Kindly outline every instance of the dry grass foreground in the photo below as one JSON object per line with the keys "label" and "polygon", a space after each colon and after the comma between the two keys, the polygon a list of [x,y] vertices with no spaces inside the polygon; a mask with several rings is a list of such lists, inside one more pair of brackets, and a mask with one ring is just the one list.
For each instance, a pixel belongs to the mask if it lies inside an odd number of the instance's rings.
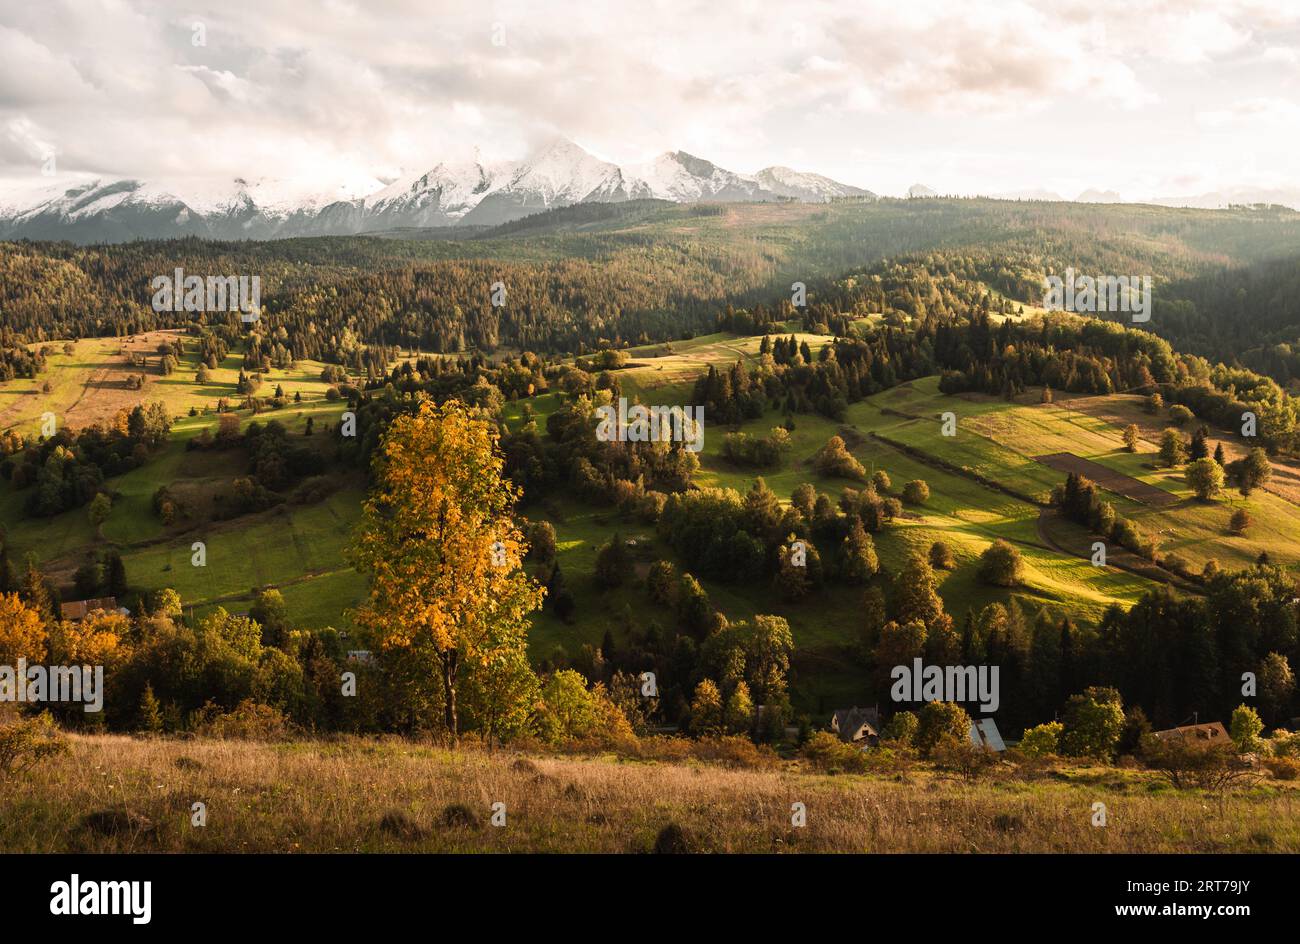
{"label": "dry grass foreground", "polygon": [[[622,761],[611,756],[527,756],[469,748],[456,752],[396,739],[257,743],[228,740],[139,739],[123,736],[73,736],[70,751],[5,784],[0,793],[0,852],[190,851],[309,852],[402,851],[449,852],[1149,852],[1300,851],[1300,792],[1291,785],[1265,785],[1221,798],[1194,791],[1175,791],[1148,772],[1063,765],[968,783],[916,766],[902,772],[874,775],[822,775],[785,761],[772,769],[734,769],[698,762]],[[207,804],[206,826],[191,825],[191,807],[197,800]],[[796,802],[806,805],[806,827],[792,826],[791,807]],[[1106,803],[1107,826],[1093,826],[1093,803]],[[494,803],[505,803],[506,826],[491,824]]]}

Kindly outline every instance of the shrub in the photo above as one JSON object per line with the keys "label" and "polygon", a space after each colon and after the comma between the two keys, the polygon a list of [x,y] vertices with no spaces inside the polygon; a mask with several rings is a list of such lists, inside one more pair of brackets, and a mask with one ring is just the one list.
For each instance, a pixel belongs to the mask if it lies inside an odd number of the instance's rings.
{"label": "shrub", "polygon": [[1062,723],[1054,721],[1036,726],[1025,731],[1020,742],[1019,749],[1026,757],[1041,757],[1058,753],[1061,734],[1064,727]]}
{"label": "shrub", "polygon": [[1233,534],[1240,535],[1244,534],[1253,523],[1251,515],[1243,508],[1238,508],[1231,516],[1229,524],[1229,529]]}
{"label": "shrub", "polygon": [[273,707],[246,698],[232,710],[224,712],[217,706],[210,702],[200,711],[194,727],[197,733],[204,736],[222,739],[261,741],[285,740],[292,732],[292,726],[283,713]]}
{"label": "shrub", "polygon": [[1238,756],[1233,748],[1225,744],[1207,746],[1191,738],[1173,736],[1163,740],[1150,735],[1144,742],[1142,753],[1148,767],[1158,771],[1177,789],[1188,788],[1223,792],[1240,783],[1248,783],[1258,775]]}
{"label": "shrub", "polygon": [[913,505],[922,505],[930,498],[930,490],[927,483],[919,478],[908,482],[903,486],[902,497],[904,502]]}
{"label": "shrub", "polygon": [[43,712],[35,717],[21,718],[0,726],[0,777],[6,778],[22,774],[44,760],[67,751],[67,743],[48,712]]}
{"label": "shrub", "polygon": [[1289,757],[1270,757],[1263,760],[1265,767],[1275,779],[1285,781],[1293,781],[1300,778],[1300,761]]}
{"label": "shrub", "polygon": [[739,735],[724,735],[726,736],[701,738],[690,744],[690,756],[700,760],[735,769],[764,769],[774,767],[779,762],[779,755],[769,746],[756,744],[747,737]]}
{"label": "shrub", "polygon": [[802,748],[801,754],[813,763],[815,767],[829,773],[849,772],[856,773],[866,770],[869,766],[864,751],[850,743],[843,741],[832,732],[819,731],[812,734]]}
{"label": "shrub", "polygon": [[976,779],[997,763],[997,754],[983,745],[975,745],[967,734],[960,738],[945,734],[931,750],[931,758],[938,769],[957,774],[967,781]]}
{"label": "shrub", "polygon": [[698,838],[675,823],[668,823],[657,836],[652,850],[653,854],[689,854],[701,851],[701,847]]}
{"label": "shrub", "polygon": [[955,565],[955,559],[951,548],[944,541],[937,541],[932,544],[929,553],[929,559],[932,567],[936,569],[952,569]]}

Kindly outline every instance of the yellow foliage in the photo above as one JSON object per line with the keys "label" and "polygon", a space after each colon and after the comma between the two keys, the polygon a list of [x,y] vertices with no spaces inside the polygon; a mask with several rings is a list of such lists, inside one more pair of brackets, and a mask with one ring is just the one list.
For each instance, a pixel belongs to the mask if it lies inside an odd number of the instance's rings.
{"label": "yellow foliage", "polygon": [[120,613],[98,610],[89,614],[79,623],[61,622],[53,627],[49,636],[50,662],[62,665],[100,665],[111,666],[125,655],[125,640],[130,632],[130,620]]}
{"label": "yellow foliage", "polygon": [[0,598],[0,665],[14,666],[21,657],[30,662],[40,662],[45,658],[47,633],[38,613],[27,605],[17,594],[2,594]]}
{"label": "yellow foliage", "polygon": [[[363,507],[363,518],[355,533],[348,556],[371,579],[368,597],[355,613],[356,622],[373,633],[380,647],[405,649],[432,645],[442,665],[444,686],[452,695],[447,713],[448,726],[455,735],[454,690],[458,668],[500,638],[517,638],[522,645],[525,616],[539,606],[544,592],[520,567],[527,548],[511,513],[520,493],[506,478],[495,425],[472,416],[465,405],[453,400],[441,406],[423,402],[417,413],[399,416],[392,422],[375,459],[375,486]],[[520,633],[503,632],[503,627],[517,627]]]}

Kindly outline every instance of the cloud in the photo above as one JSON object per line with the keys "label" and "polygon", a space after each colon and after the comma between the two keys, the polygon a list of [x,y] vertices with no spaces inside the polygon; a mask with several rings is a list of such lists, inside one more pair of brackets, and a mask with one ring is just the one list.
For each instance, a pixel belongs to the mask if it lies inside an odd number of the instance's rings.
{"label": "cloud", "polygon": [[[1294,75],[1300,12],[1257,0],[976,0],[750,2],[746,0],[666,0],[643,6],[600,0],[440,0],[329,1],[309,15],[296,0],[49,0],[0,10],[0,176],[30,174],[32,148],[54,146],[66,170],[139,176],[385,176],[482,151],[485,158],[516,157],[541,134],[564,133],[608,160],[632,163],[669,148],[686,149],[740,170],[796,161],[877,189],[879,168],[950,171],[955,152],[980,155],[972,164],[1020,176],[1047,165],[1067,179],[1085,176],[1095,164],[1087,116],[1100,116],[1125,133],[1174,138],[1236,123],[1258,137],[1261,152],[1278,140],[1271,121],[1295,120],[1284,106],[1258,107],[1270,79]],[[1133,152],[1131,178],[1152,173],[1151,156]],[[982,182],[984,191],[1039,184],[1038,179]],[[1213,90],[1211,105],[1183,100]],[[1124,180],[1088,182],[1125,190]]]}
{"label": "cloud", "polygon": [[1287,127],[1294,128],[1300,125],[1300,104],[1290,100],[1277,97],[1259,97],[1235,103],[1225,108],[1201,111],[1196,114],[1197,121],[1205,127],[1217,130],[1253,130],[1266,133],[1273,130]]}

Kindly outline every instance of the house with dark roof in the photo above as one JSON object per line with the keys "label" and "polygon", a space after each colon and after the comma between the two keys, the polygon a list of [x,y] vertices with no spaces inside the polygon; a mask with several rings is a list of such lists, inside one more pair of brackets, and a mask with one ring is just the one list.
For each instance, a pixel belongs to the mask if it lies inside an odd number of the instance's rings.
{"label": "house with dark roof", "polygon": [[848,709],[841,709],[834,711],[831,722],[831,729],[843,740],[863,746],[873,746],[878,743],[883,726],[876,708],[861,708],[855,707]]}

